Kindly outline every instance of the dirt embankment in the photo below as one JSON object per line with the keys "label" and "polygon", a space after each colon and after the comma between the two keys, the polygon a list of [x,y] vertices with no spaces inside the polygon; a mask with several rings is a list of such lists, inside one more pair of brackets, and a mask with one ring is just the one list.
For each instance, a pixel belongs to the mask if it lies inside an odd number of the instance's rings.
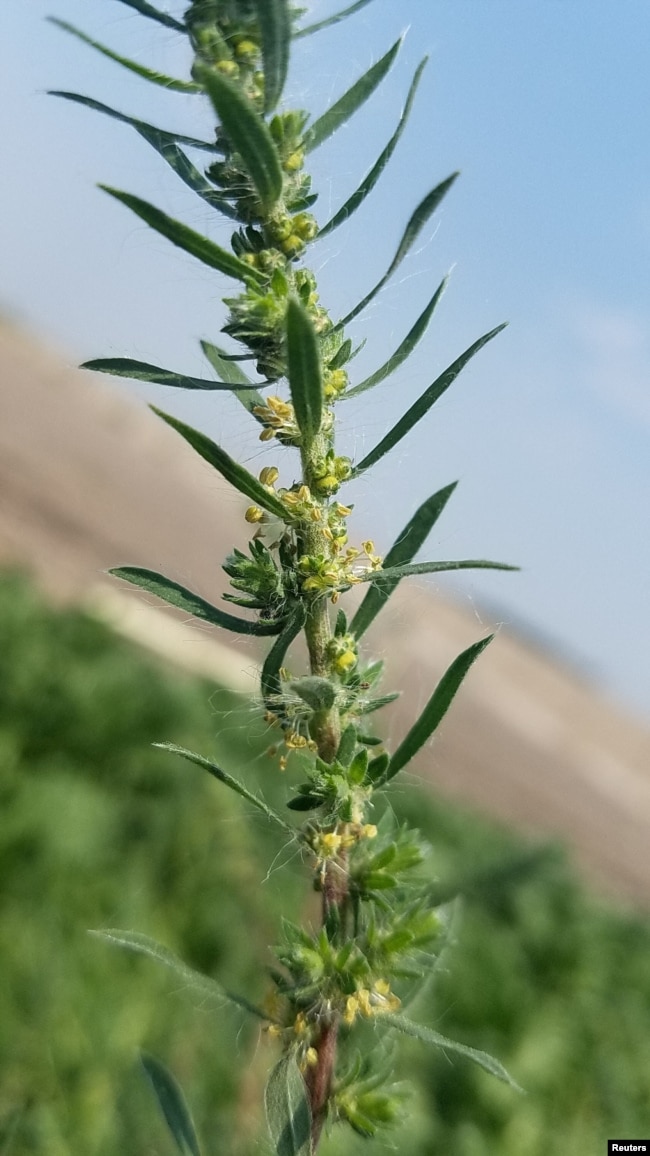
{"label": "dirt embankment", "polygon": [[[167,427],[102,383],[77,372],[15,330],[0,325],[0,564],[18,563],[32,571],[52,597],[85,599],[123,630],[170,660],[203,672],[245,691],[254,689],[257,651],[251,643],[203,629],[153,605],[154,600],[107,583],[102,572],[109,566],[128,562],[164,572],[213,600],[224,553],[243,539],[239,498]],[[650,908],[650,731],[609,704],[567,670],[502,630],[470,675],[433,745],[413,765],[412,774],[533,834],[559,836],[569,842],[583,871],[605,892]],[[450,661],[480,635],[475,618],[437,599],[424,588],[400,588],[368,637],[376,652],[388,655],[387,684],[408,689],[391,716],[395,735],[402,734]]]}

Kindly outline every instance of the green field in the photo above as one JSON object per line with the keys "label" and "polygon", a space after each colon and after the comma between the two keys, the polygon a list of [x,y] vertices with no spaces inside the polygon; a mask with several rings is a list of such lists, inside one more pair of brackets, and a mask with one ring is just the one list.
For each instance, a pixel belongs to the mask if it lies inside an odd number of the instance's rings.
{"label": "green field", "polygon": [[[155,740],[169,740],[202,752],[271,795],[281,809],[296,776],[263,756],[269,738],[255,728],[252,710],[210,683],[162,668],[79,611],[53,612],[20,578],[6,577],[0,584],[0,1153],[15,1156],[173,1156],[173,1149],[136,1058],[141,1047],[161,1057],[185,1087],[207,1156],[250,1156],[267,1151],[258,1111],[265,1074],[275,1057],[274,1044],[237,1011],[208,1005],[148,959],[123,953],[88,935],[87,928],[118,927],[146,932],[219,980],[254,999],[264,1000],[267,947],[275,942],[280,913],[309,912],[306,876],[293,850],[223,786],[177,758],[151,748]],[[484,819],[400,786],[389,798],[397,813],[409,815],[435,847],[430,868],[442,897],[464,890],[443,967],[417,1002],[416,1018],[500,1058],[526,1091],[520,1096],[470,1065],[412,1041],[396,1056],[396,1077],[415,1086],[406,1125],[400,1126],[394,1147],[413,1156],[600,1156],[608,1136],[644,1136],[650,1132],[650,924],[600,906],[581,888],[559,851],[522,859],[522,845]],[[338,1131],[323,1146],[323,1156],[384,1150]]]}

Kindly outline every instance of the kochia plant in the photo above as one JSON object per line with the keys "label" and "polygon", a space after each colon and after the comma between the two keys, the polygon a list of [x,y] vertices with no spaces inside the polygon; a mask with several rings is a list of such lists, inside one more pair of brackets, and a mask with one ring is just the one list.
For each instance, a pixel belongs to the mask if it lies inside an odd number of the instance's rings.
{"label": "kochia plant", "polygon": [[[228,350],[204,340],[202,347],[214,375],[198,378],[126,358],[91,360],[88,369],[189,390],[227,390],[235,394],[259,429],[259,438],[278,448],[278,465],[266,465],[256,477],[201,432],[156,409],[156,413],[247,499],[246,520],[253,533],[247,549],[235,548],[223,564],[234,592],[224,596],[248,615],[218,609],[166,576],[130,565],[111,572],[188,613],[231,632],[275,638],[261,669],[261,708],[273,734],[281,768],[298,762],[304,780],[290,791],[286,818],[210,758],[163,742],[161,746],[204,768],[258,809],[300,848],[321,901],[318,927],[284,921],[269,978],[271,993],[263,1008],[229,992],[226,996],[264,1023],[280,1053],[265,1091],[268,1124],[276,1156],[307,1156],[317,1150],[323,1127],[343,1122],[368,1138],[396,1122],[403,1094],[392,1085],[388,1041],[400,1032],[464,1056],[507,1080],[500,1063],[404,1016],[401,1005],[431,973],[444,941],[444,914],[434,908],[431,884],[423,867],[427,849],[416,832],[397,824],[385,799],[388,785],[433,735],[471,665],[491,639],[482,638],[457,657],[441,679],[419,717],[391,755],[370,732],[368,717],[396,696],[377,692],[383,663],[363,661],[358,650],[362,637],[399,582],[410,575],[479,567],[512,568],[483,560],[412,562],[450,498],[454,484],[438,490],[412,515],[383,561],[369,539],[355,546],[348,542],[345,484],[369,470],[413,430],[468,362],[503,326],[482,335],[433,381],[390,431],[357,463],[336,452],[338,408],[396,373],[423,336],[446,284],[443,280],[393,355],[369,376],[356,382],[350,367],[356,352],[345,328],[372,301],[402,262],[456,178],[456,173],[436,185],[413,211],[385,275],[344,318],[334,319],[319,299],[316,277],[304,262],[310,243],[333,232],[370,194],[404,131],[425,62],[418,66],[394,133],[359,187],[329,221],[319,223],[312,212],[317,199],[304,166],[308,157],[370,97],[392,65],[401,44],[399,40],[317,120],[300,110],[279,109],[291,45],[362,8],[365,0],[312,27],[300,25],[302,12],[284,0],[193,0],[181,20],[142,0],[120,0],[143,16],[188,38],[194,57],[190,80],[174,79],[125,58],[60,20],[57,24],[140,76],[170,90],[199,94],[209,100],[218,121],[211,141],[171,133],[73,92],[55,93],[130,124],[210,207],[233,222],[230,251],[134,195],[106,187],[106,191],[164,237],[235,284],[226,298]],[[197,1155],[199,1146],[184,1100],[172,1076],[154,1059],[145,1056],[145,1065],[179,1150]],[[217,982],[197,975],[146,936],[110,930],[107,938],[156,958],[206,990]],[[341,595],[360,583],[368,590],[350,620],[338,605]],[[288,653],[301,633],[306,641],[309,669],[298,675]],[[376,1030],[372,1049],[357,1044],[369,1022]],[[254,362],[255,382],[244,373],[241,362]]]}

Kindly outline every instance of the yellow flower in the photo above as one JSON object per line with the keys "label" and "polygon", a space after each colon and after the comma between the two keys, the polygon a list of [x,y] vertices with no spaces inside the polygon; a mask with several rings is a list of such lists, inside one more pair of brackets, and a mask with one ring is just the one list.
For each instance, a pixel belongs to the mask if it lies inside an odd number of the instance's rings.
{"label": "yellow flower", "polygon": [[293,405],[272,394],[266,400],[266,404],[254,406],[252,412],[261,420],[265,427],[260,436],[260,440],[266,441],[276,436],[281,440],[291,442],[299,441],[300,433],[295,417]]}
{"label": "yellow flower", "polygon": [[235,55],[240,58],[249,57],[253,57],[258,54],[259,50],[257,45],[253,41],[246,39],[242,39],[236,46],[235,51]]}
{"label": "yellow flower", "polygon": [[342,836],[334,832],[322,834],[319,841],[320,849],[329,857],[334,856],[340,848],[343,841]]}
{"label": "yellow flower", "polygon": [[274,466],[266,466],[260,471],[259,478],[260,482],[265,486],[272,487],[279,476],[279,470]]}
{"label": "yellow flower", "polygon": [[245,519],[248,523],[253,524],[259,523],[263,521],[265,517],[264,511],[259,507],[254,505],[249,507],[248,507],[245,513]]}
{"label": "yellow flower", "polygon": [[346,1024],[351,1025],[353,1024],[359,1010],[359,1001],[356,996],[352,995],[347,998],[343,1019]]}

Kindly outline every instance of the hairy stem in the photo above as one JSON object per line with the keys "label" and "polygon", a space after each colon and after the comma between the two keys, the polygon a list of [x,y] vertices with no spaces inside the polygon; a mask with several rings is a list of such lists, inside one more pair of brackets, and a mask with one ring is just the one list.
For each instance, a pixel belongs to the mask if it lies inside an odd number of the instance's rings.
{"label": "hairy stem", "polygon": [[333,1075],[335,1067],[339,1024],[337,1018],[323,1023],[314,1046],[318,1056],[317,1064],[309,1069],[305,1077],[311,1112],[312,1124],[311,1143],[312,1153],[316,1153],[327,1114],[327,1107],[331,1093]]}
{"label": "hairy stem", "polygon": [[[317,1056],[316,1063],[308,1069],[305,1078],[312,1119],[311,1146],[312,1153],[316,1153],[327,1114],[336,1064],[339,1018],[338,1014],[332,1014],[320,1026],[314,1045]],[[332,636],[328,599],[324,597],[317,597],[310,607],[305,625],[305,634],[308,650],[311,675],[327,678],[331,672],[326,648]],[[339,922],[343,927],[348,895],[346,854],[344,850],[343,857],[328,863],[322,885],[322,924],[327,925],[335,908],[338,912]],[[316,741],[319,757],[330,764],[335,758],[341,737],[340,707],[335,703],[330,709],[317,712],[312,721],[312,737]],[[320,433],[309,448],[302,448],[303,481],[313,492],[315,477],[315,464],[319,456],[324,455],[330,443],[327,437]],[[305,553],[333,557],[332,544],[324,533],[320,523],[315,522],[305,529],[302,540]]]}
{"label": "hairy stem", "polygon": [[[323,597],[316,597],[309,608],[305,628],[305,634],[309,656],[310,671],[313,676],[326,677],[330,674],[330,666],[327,654],[327,645],[332,636],[328,600]],[[312,722],[312,737],[317,745],[319,756],[328,763],[333,762],[340,740],[340,713],[336,703],[330,710],[318,712]],[[306,526],[301,535],[301,548],[305,554],[315,556],[321,555],[332,556],[332,544],[324,533],[320,523],[316,522]],[[301,451],[304,483],[313,491],[315,487],[315,463],[328,449],[328,440],[325,435],[319,434],[310,446]]]}

